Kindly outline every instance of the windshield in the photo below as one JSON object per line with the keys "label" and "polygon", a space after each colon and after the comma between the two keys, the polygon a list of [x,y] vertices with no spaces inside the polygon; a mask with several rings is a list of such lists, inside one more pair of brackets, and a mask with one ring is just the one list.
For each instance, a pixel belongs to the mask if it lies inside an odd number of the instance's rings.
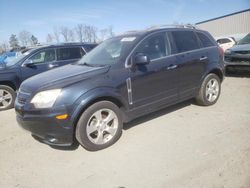
{"label": "windshield", "polygon": [[80,60],[79,60],[78,64],[89,65],[110,65],[116,63],[130,50],[132,46],[135,42],[136,37],[135,36],[131,37],[117,37],[106,40],[91,51]]}
{"label": "windshield", "polygon": [[244,44],[250,44],[250,34],[247,35],[242,39],[237,43],[241,45]]}
{"label": "windshield", "polygon": [[19,62],[20,60],[26,56],[31,53],[32,50],[30,50],[22,54],[18,54],[17,56],[13,57],[8,57],[5,59],[4,60],[4,64],[5,62],[6,66],[12,66]]}

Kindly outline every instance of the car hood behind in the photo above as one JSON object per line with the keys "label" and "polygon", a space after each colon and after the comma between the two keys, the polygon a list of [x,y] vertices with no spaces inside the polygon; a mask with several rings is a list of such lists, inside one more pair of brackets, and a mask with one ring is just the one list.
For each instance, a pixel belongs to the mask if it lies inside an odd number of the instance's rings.
{"label": "car hood behind", "polygon": [[39,90],[49,89],[56,88],[61,88],[73,83],[102,74],[106,73],[109,69],[109,66],[103,67],[93,67],[81,65],[67,65],[62,67],[51,70],[37,75],[30,78],[23,82],[20,88],[25,92],[31,93],[35,92]]}
{"label": "car hood behind", "polygon": [[230,50],[235,51],[250,51],[250,44],[243,44],[241,45],[236,45],[230,48]]}

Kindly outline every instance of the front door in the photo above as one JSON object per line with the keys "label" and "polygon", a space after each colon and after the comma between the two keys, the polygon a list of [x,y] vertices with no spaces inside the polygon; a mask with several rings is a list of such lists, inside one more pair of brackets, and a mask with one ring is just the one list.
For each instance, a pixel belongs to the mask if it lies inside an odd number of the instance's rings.
{"label": "front door", "polygon": [[172,103],[177,100],[178,96],[177,90],[178,80],[178,74],[177,76],[178,68],[176,65],[176,61],[175,56],[171,56],[171,48],[169,42],[168,37],[166,32],[161,32],[152,35],[143,40],[135,50],[132,55],[132,59],[136,54],[141,53],[148,56],[150,60],[150,63],[146,65],[136,65],[130,69],[130,75],[129,82],[131,82],[131,90],[130,103],[133,108],[145,107],[149,109],[160,105],[164,105],[167,103]]}
{"label": "front door", "polygon": [[33,63],[29,65],[24,65],[24,63],[21,67],[22,77],[22,81],[30,77],[46,71],[51,69],[55,67],[54,64],[56,65],[56,58],[55,49],[45,49],[39,51],[30,57],[25,61]]}

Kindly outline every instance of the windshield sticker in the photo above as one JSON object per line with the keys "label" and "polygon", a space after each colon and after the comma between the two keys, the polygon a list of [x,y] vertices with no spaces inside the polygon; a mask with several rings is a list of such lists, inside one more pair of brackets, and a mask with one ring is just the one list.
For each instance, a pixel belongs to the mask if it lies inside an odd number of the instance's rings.
{"label": "windshield sticker", "polygon": [[122,42],[131,42],[135,40],[137,38],[135,37],[124,37],[126,38],[122,38],[121,41]]}

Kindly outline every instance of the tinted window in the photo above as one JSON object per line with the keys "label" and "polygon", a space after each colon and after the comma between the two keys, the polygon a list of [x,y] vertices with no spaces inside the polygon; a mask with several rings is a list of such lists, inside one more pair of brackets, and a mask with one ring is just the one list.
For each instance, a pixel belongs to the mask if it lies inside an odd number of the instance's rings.
{"label": "tinted window", "polygon": [[197,34],[199,38],[202,43],[203,47],[207,47],[214,46],[214,44],[205,34],[201,33],[198,32]]}
{"label": "tinted window", "polygon": [[73,47],[69,48],[61,48],[57,49],[57,60],[65,60],[76,59],[80,59],[84,54],[85,56],[85,54],[81,48],[79,47]]}
{"label": "tinted window", "polygon": [[165,50],[168,49],[169,49],[169,44],[166,48],[166,37],[165,33],[161,33],[150,37],[146,39],[140,44],[138,48],[137,48],[135,53],[142,53],[148,56],[150,59],[151,60],[163,57],[169,54],[169,50]]}
{"label": "tinted window", "polygon": [[48,50],[43,50],[37,53],[28,59],[31,60],[32,60],[33,63],[37,64],[50,62],[55,61],[55,50],[53,49],[46,49]]}
{"label": "tinted window", "polygon": [[173,31],[172,34],[174,41],[175,41],[178,52],[183,52],[197,49],[199,48],[199,44],[198,43],[197,38],[193,31]]}
{"label": "tinted window", "polygon": [[232,41],[226,38],[222,38],[224,39],[220,39],[216,41],[220,44],[228,43]]}

